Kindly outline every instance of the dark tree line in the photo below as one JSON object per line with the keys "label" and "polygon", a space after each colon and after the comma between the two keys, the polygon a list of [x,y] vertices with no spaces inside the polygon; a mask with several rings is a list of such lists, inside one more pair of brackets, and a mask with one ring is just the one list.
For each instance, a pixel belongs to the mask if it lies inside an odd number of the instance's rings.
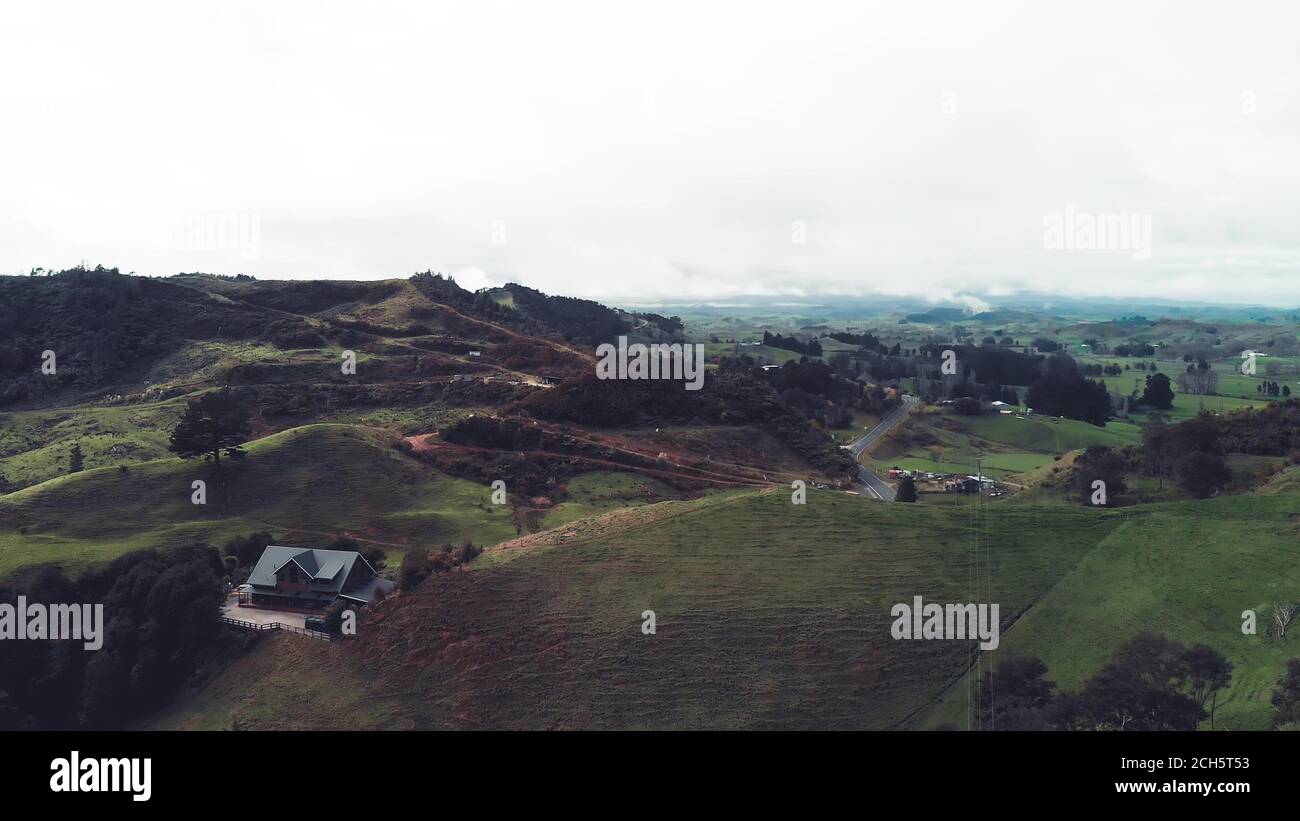
{"label": "dark tree line", "polygon": [[1119,345],[1115,347],[1114,354],[1123,357],[1152,357],[1156,355],[1156,350],[1152,345],[1144,343],[1134,342]]}
{"label": "dark tree line", "polygon": [[1300,454],[1300,401],[1293,397],[1273,403],[1261,409],[1247,409],[1212,418],[1211,422],[1215,428],[1215,437],[1223,451],[1256,455],[1289,456]]}
{"label": "dark tree line", "polygon": [[1030,384],[1026,402],[1035,412],[1085,421],[1098,426],[1104,426],[1111,413],[1110,399],[1104,384],[1090,380],[1083,376],[1072,358],[1059,354],[1047,360],[1045,374]]}
{"label": "dark tree line", "polygon": [[1110,662],[1093,674],[1077,692],[1062,692],[1046,677],[1047,669],[1041,660],[1031,657],[1006,660],[985,675],[980,683],[983,728],[999,730],[1154,731],[1164,730],[1193,731],[1208,718],[1212,729],[1218,693],[1231,683],[1232,665],[1220,654],[1203,643],[1189,647],[1154,633],[1142,633],[1120,647]]}
{"label": "dark tree line", "polygon": [[1150,475],[1174,481],[1185,493],[1198,498],[1211,496],[1230,482],[1231,474],[1223,455],[1229,453],[1300,458],[1300,402],[1292,398],[1260,409],[1246,409],[1217,416],[1204,412],[1194,418],[1175,425],[1167,424],[1157,418],[1143,427],[1141,458]]}
{"label": "dark tree line", "polygon": [[763,345],[788,350],[808,356],[821,356],[823,350],[819,342],[814,339],[804,342],[793,335],[785,336],[764,331],[763,338]]}
{"label": "dark tree line", "polygon": [[1112,363],[1104,365],[1095,363],[1090,363],[1077,366],[1080,372],[1086,376],[1115,376],[1123,373],[1123,368],[1117,364]]}
{"label": "dark tree line", "polygon": [[971,371],[975,381],[986,384],[1009,385],[1031,385],[1040,375],[1040,363],[1045,359],[1041,356],[1031,356],[1004,347],[992,346],[958,346],[957,351],[958,361],[962,367]]}
{"label": "dark tree line", "polygon": [[886,346],[874,335],[870,333],[857,334],[850,332],[838,332],[829,334],[829,338],[846,344],[854,345],[869,352],[885,355],[897,355],[902,347],[897,344],[891,349]]}
{"label": "dark tree line", "polygon": [[80,641],[0,641],[0,729],[95,729],[122,728],[165,705],[202,668],[239,651],[246,638],[222,630],[218,620],[224,568],[217,551],[203,544],[168,552],[142,551],[128,553],[70,579],[60,569],[47,567],[33,574],[22,587],[0,589],[0,600],[14,605],[20,592],[28,601],[46,604],[103,603],[105,620],[102,649],[88,652]]}

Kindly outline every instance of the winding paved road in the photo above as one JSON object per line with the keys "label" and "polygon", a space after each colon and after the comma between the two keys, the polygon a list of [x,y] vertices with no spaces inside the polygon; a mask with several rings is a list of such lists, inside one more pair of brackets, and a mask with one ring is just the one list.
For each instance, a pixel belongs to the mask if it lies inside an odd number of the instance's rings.
{"label": "winding paved road", "polygon": [[[860,438],[844,446],[857,461],[867,447],[896,427],[919,401],[916,397],[904,394],[900,405],[881,419],[879,423]],[[867,496],[886,501],[895,501],[895,490],[859,462],[858,469],[858,477],[864,488]]]}

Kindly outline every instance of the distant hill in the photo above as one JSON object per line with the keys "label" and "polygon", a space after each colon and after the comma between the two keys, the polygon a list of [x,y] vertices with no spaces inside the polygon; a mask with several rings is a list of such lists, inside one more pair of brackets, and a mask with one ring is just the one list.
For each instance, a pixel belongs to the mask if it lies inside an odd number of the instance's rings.
{"label": "distant hill", "polygon": [[938,323],[953,322],[971,318],[971,313],[960,308],[935,308],[924,312],[910,313],[904,317],[910,322],[927,323]]}
{"label": "distant hill", "polygon": [[[417,275],[410,280],[350,281],[266,281],[188,273],[163,280],[123,275],[115,269],[76,269],[35,277],[0,277],[0,405],[52,405],[114,392],[129,393],[156,383],[149,371],[199,343],[252,343],[287,353],[312,349],[353,349],[379,355],[459,355],[460,363],[445,370],[448,374],[494,364],[514,369],[535,363],[539,369],[565,373],[553,350],[562,358],[571,355],[539,340],[564,340],[586,348],[627,331],[630,326],[617,311],[590,301],[551,296],[517,285],[507,286],[513,307],[507,307],[483,294],[474,294],[435,274]],[[54,373],[41,373],[44,351],[54,352]],[[496,363],[483,346],[508,345]],[[481,360],[465,363],[463,354],[479,348]],[[225,381],[221,373],[210,373],[214,385]],[[303,374],[308,381],[320,381],[320,375]]]}
{"label": "distant hill", "polygon": [[[264,340],[272,344],[301,344],[316,336],[301,318],[243,301],[223,299],[171,281],[125,276],[112,269],[71,269],[49,277],[0,277],[0,406],[24,400],[44,400],[65,392],[86,393],[140,376],[147,365],[179,350],[188,339]],[[54,352],[54,374],[40,372],[46,350]]]}

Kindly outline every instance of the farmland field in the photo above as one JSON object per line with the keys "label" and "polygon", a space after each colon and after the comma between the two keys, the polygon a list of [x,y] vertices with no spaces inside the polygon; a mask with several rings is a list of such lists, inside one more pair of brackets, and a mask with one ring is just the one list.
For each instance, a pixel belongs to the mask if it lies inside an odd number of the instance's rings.
{"label": "farmland field", "polygon": [[[889,638],[890,606],[919,594],[939,602],[968,599],[969,521],[957,508],[877,504],[835,492],[810,493],[807,506],[793,506],[783,492],[752,492],[691,503],[678,515],[594,539],[484,555],[474,571],[431,578],[413,595],[395,600],[364,625],[369,641],[343,646],[335,654],[356,691],[338,690],[331,673],[274,656],[276,644],[260,647],[249,667],[270,683],[301,677],[299,686],[360,707],[373,726],[513,728],[738,728],[886,728],[902,726],[962,674],[968,650],[962,642],[896,642]],[[989,522],[999,549],[994,559],[995,592],[1006,614],[1017,613],[1041,597],[1119,523],[1111,515],[1057,504],[998,505]],[[229,670],[188,705],[165,718],[162,727],[330,727],[328,712],[286,702],[272,685],[246,690],[248,670]],[[1045,519],[1059,523],[1058,536],[1045,541],[1037,529]],[[656,634],[642,634],[642,612],[655,611]]]}
{"label": "farmland field", "polygon": [[[997,659],[1034,654],[1048,663],[1049,677],[1065,689],[1074,689],[1107,661],[1122,642],[1141,630],[1153,630],[1188,644],[1204,642],[1224,655],[1234,666],[1232,687],[1217,699],[1216,726],[1222,729],[1268,729],[1273,711],[1269,697],[1289,658],[1300,656],[1300,637],[1290,634],[1285,638],[1241,634],[1243,610],[1255,610],[1263,620],[1275,601],[1291,601],[1300,583],[1295,547],[1300,537],[1300,499],[1294,470],[1259,493],[1195,502],[1160,503],[1133,510],[1006,634]],[[920,726],[962,722],[965,709],[965,684],[956,684]]]}
{"label": "farmland field", "polygon": [[939,473],[971,474],[975,472],[977,459],[981,459],[986,475],[1005,478],[1032,471],[1051,462],[1060,454],[1094,445],[1117,447],[1138,442],[1141,434],[1135,424],[1113,420],[1103,428],[1073,420],[1034,415],[987,414],[975,416],[928,412],[916,415],[908,431],[892,437],[871,457],[871,465],[879,474],[893,467]]}

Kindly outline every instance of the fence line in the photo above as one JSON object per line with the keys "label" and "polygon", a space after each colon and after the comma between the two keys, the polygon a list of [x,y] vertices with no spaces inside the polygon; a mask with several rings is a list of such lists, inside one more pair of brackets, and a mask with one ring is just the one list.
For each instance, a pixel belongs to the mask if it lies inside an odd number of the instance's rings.
{"label": "fence line", "polygon": [[222,623],[241,628],[255,631],[276,630],[283,630],[327,641],[332,641],[330,634],[323,632],[299,627],[278,622],[266,623],[259,623],[246,621],[223,616],[219,619]]}

